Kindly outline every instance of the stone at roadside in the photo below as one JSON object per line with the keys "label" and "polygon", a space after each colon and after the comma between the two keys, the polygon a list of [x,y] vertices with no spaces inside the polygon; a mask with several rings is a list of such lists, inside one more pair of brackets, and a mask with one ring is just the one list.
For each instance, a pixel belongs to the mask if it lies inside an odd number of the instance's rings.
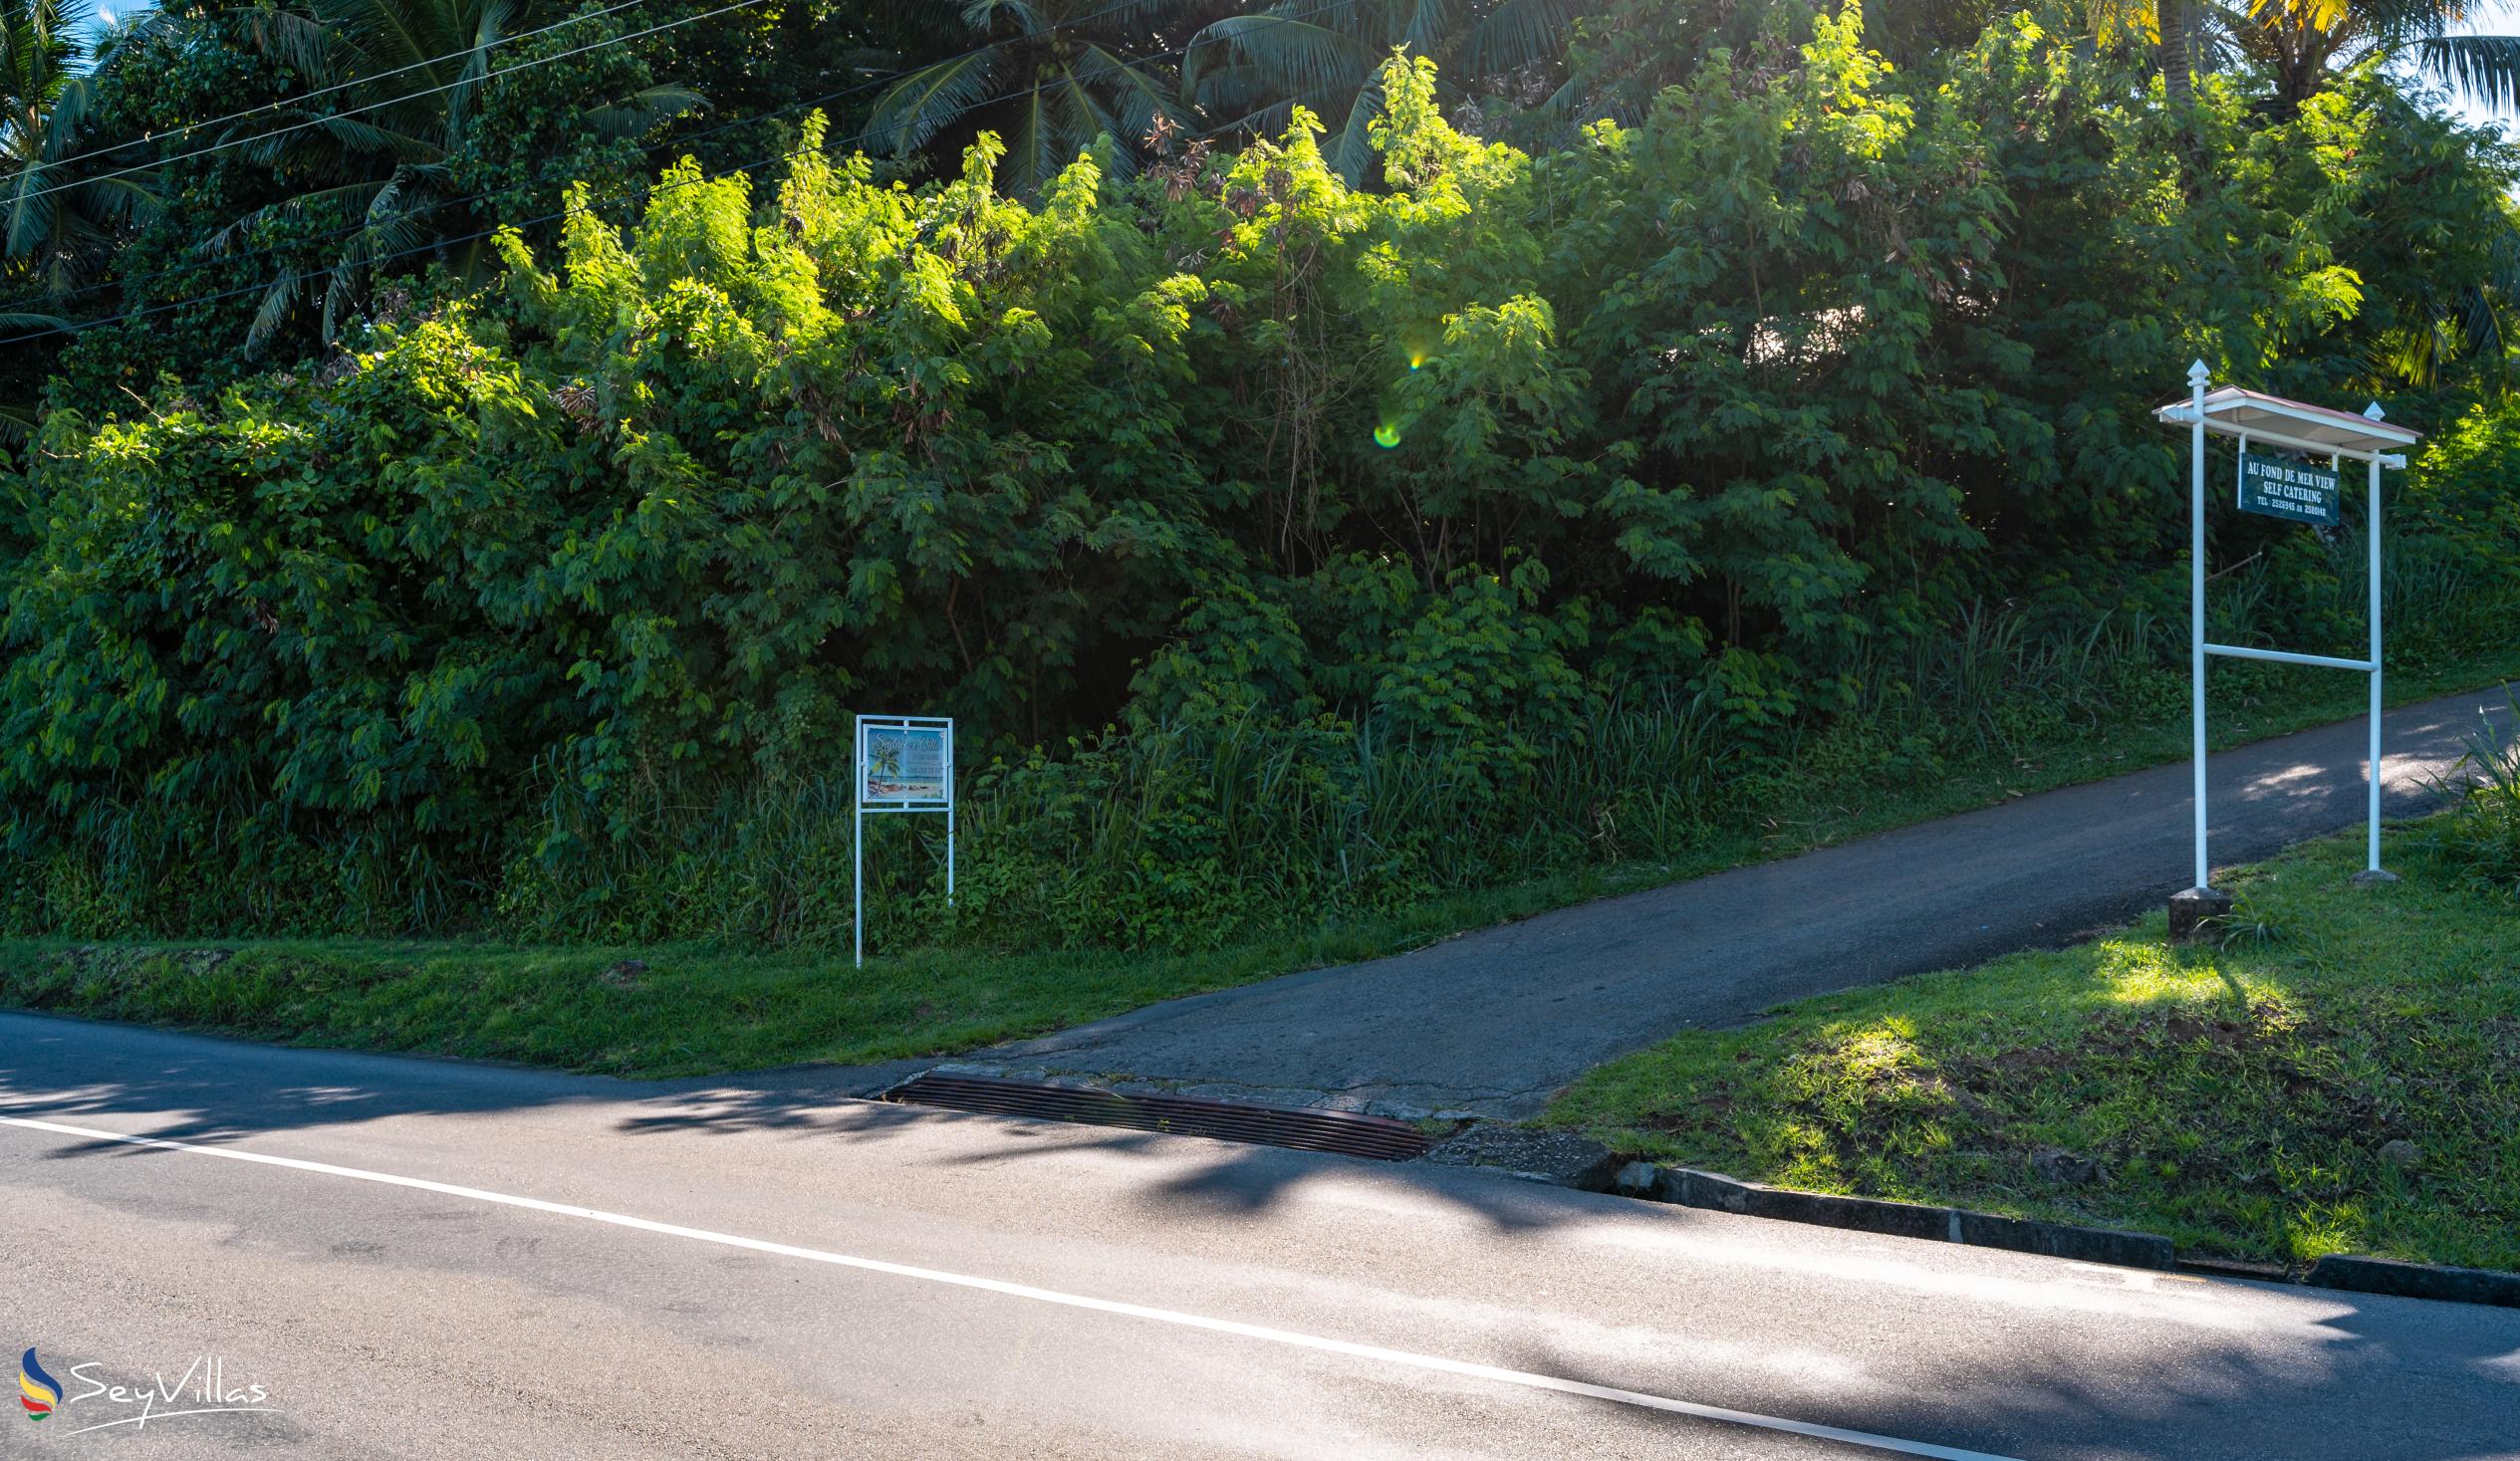
{"label": "stone at roadside", "polygon": [[1431,1163],[1491,1169],[1521,1179],[1592,1191],[1606,1190],[1621,1167],[1617,1153],[1604,1144],[1570,1132],[1490,1122],[1475,1125],[1429,1149],[1422,1159]]}
{"label": "stone at roadside", "polygon": [[2099,1180],[2102,1174],[2101,1164],[2092,1157],[2059,1148],[2049,1147],[2040,1149],[2030,1158],[2033,1169],[2045,1180],[2064,1186],[2080,1186]]}
{"label": "stone at roadside", "polygon": [[1621,1168],[1613,1179],[1612,1189],[1624,1195],[1644,1197],[1652,1195],[1656,1184],[1660,1180],[1661,1172],[1654,1164],[1642,1161],[1632,1161]]}
{"label": "stone at roadside", "polygon": [[2415,1142],[2402,1138],[2396,1138],[2387,1142],[2379,1148],[2378,1155],[2382,1162],[2397,1169],[2411,1171],[2421,1166],[2421,1151]]}
{"label": "stone at roadside", "polygon": [[2182,944],[2208,941],[2219,935],[2222,919],[2231,913],[2235,901],[2229,893],[2209,887],[2191,887],[2172,895],[2168,904],[2168,936],[2171,943]]}

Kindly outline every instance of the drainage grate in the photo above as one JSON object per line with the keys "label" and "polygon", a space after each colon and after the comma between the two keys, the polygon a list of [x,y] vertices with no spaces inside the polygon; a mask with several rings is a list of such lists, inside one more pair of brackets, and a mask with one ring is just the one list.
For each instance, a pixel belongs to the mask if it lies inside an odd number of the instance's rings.
{"label": "drainage grate", "polygon": [[1428,1147],[1428,1138],[1411,1124],[1390,1118],[1331,1110],[1278,1108],[1172,1096],[1134,1096],[1081,1087],[1020,1082],[929,1072],[886,1092],[883,1098],[897,1102],[1206,1137],[1394,1161],[1417,1157]]}

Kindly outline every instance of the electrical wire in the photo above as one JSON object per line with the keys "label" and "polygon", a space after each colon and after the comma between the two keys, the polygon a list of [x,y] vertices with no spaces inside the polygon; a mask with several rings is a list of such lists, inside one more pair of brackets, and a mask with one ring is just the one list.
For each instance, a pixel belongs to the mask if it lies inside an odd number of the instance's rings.
{"label": "electrical wire", "polygon": [[[0,338],[0,347],[61,335],[75,335],[97,328],[124,325],[160,313],[320,279],[337,271],[329,268],[303,272],[277,280],[166,302],[123,315]],[[505,229],[530,227],[566,219],[585,209],[573,208],[376,256],[361,263],[364,267],[490,237]],[[681,186],[706,184],[736,173],[801,156],[805,149],[792,149],[693,178],[687,183],[663,183],[647,192],[648,199]],[[1074,76],[974,101],[957,115],[1067,86],[1079,78]],[[1182,53],[1187,44],[1117,59],[1094,76],[1110,75],[1135,65]],[[1287,23],[1355,5],[1361,0],[1329,0],[1301,12],[1282,12],[1265,17],[1275,22]],[[823,143],[826,150],[864,142],[891,128],[871,128],[852,137]]]}
{"label": "electrical wire", "polygon": [[240,138],[228,139],[150,162],[139,163],[14,195],[13,201],[20,204],[66,191],[242,146],[249,146],[310,128],[329,125],[346,119],[464,87],[481,85],[529,69],[765,3],[767,0],[733,0],[730,5],[525,61],[511,67],[370,103]]}
{"label": "electrical wire", "polygon": [[[182,124],[164,131],[145,134],[137,141],[160,141],[268,112],[303,106],[307,102],[341,91],[372,85],[377,81],[508,45],[642,4],[647,0],[620,0],[604,9],[570,17],[530,31],[502,37],[475,48],[445,54],[214,118]],[[131,145],[128,140],[56,158],[54,165]]]}
{"label": "electrical wire", "polygon": [[[1101,9],[1047,26],[1043,31],[1002,38],[930,64],[868,79],[863,82],[642,146],[644,154],[686,145],[740,126],[751,125],[886,85],[916,71],[954,64],[1062,29],[1085,25],[1114,13],[1142,6],[1142,0],[1117,0]],[[323,240],[349,237],[377,226],[364,220],[282,244],[244,253],[203,255],[141,275],[103,279],[61,292],[32,296],[0,306],[0,314],[13,313],[108,289],[127,290],[168,277],[293,251]],[[560,170],[556,166],[527,181],[433,202],[396,217],[395,221],[417,218],[436,211],[528,192],[555,179]],[[971,104],[975,109],[1001,99],[991,98]]]}

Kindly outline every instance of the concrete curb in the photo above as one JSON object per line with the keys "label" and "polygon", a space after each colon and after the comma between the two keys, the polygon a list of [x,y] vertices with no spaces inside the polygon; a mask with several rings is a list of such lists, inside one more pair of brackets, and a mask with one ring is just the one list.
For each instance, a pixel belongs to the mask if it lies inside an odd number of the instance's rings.
{"label": "concrete curb", "polygon": [[[2104,1265],[2166,1272],[2183,1268],[2224,1278],[2311,1286],[2358,1293],[2520,1309],[2520,1274],[2344,1255],[2325,1256],[2299,1275],[2273,1265],[2204,1258],[2182,1261],[2170,1239],[2147,1233],[2015,1218],[1968,1209],[1775,1187],[1698,1169],[1620,1160],[1613,1147],[1574,1132],[1501,1123],[1476,1122],[1429,1147],[1416,1161],[1486,1172],[1524,1181],[1762,1218],[1924,1241],[1945,1242]],[[954,1064],[907,1063],[915,1073],[964,1071],[1006,1079],[1000,1070]],[[1099,1093],[1111,1088],[1070,1079],[1051,1083]],[[880,1100],[901,1082],[893,1080],[871,1094]]]}
{"label": "concrete curb", "polygon": [[2309,1285],[2346,1291],[2520,1309],[2520,1274],[2403,1262],[2368,1257],[2333,1255],[2316,1260],[2301,1282]]}
{"label": "concrete curb", "polygon": [[1807,1192],[1742,1181],[1717,1173],[1632,1161],[1615,1176],[1612,1191],[1673,1204],[1920,1240],[1950,1242],[2109,1265],[2166,1271],[2176,1267],[2175,1246],[2167,1239],[2148,1234],[2004,1217],[1966,1209]]}
{"label": "concrete curb", "polygon": [[1615,1174],[1608,1190],[1621,1195],[1723,1212],[1928,1241],[1942,1241],[2107,1265],[2160,1271],[2186,1268],[2223,1277],[2302,1285],[2391,1297],[2520,1308],[2520,1274],[2344,1255],[2325,1256],[2297,1277],[2275,1266],[2208,1259],[2181,1262],[2170,1239],[2144,1233],[2012,1218],[1971,1210],[1778,1188],[1705,1171],[1631,1161]]}

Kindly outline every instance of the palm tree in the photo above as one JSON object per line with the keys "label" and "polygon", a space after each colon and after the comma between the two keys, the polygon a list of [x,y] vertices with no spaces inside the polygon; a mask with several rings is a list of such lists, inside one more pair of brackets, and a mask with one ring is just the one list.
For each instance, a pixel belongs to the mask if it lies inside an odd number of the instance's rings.
{"label": "palm tree", "polygon": [[943,141],[957,149],[980,130],[997,131],[1005,145],[1000,181],[1012,191],[1035,195],[1100,135],[1119,139],[1120,170],[1133,171],[1137,158],[1131,142],[1152,131],[1159,117],[1177,125],[1188,118],[1160,69],[1135,56],[1188,32],[1178,0],[963,0],[959,11],[964,49],[901,77],[879,98],[868,130],[877,148],[903,157]]}
{"label": "palm tree", "polygon": [[[242,153],[313,185],[278,203],[255,209],[199,246],[208,258],[239,251],[270,225],[351,224],[322,268],[287,267],[265,289],[249,331],[248,347],[258,347],[287,321],[303,296],[323,286],[322,334],[329,341],[366,287],[374,265],[440,245],[434,260],[467,279],[487,271],[492,257],[484,234],[496,211],[481,207],[458,178],[486,92],[516,60],[498,49],[505,39],[550,24],[565,14],[558,0],[316,0],[304,14],[264,5],[243,13],[249,44],[282,62],[315,90],[333,88],[320,111],[263,112],[229,129],[222,140],[239,142]],[[647,84],[641,79],[623,96],[599,98],[576,110],[573,131],[590,141],[635,138],[700,101],[683,87]],[[609,34],[590,23],[554,37],[562,47],[585,46]]]}
{"label": "palm tree", "polygon": [[[26,304],[62,301],[107,262],[123,226],[148,213],[155,199],[143,175],[95,176],[110,169],[92,165],[86,122],[98,96],[94,76],[84,68],[92,55],[78,35],[91,19],[85,0],[14,0],[0,11],[0,208],[5,208],[6,232],[0,235],[0,278],[17,306],[0,316],[0,330],[61,324],[56,316],[25,311]],[[107,29],[97,51],[109,64],[118,32]]]}
{"label": "palm tree", "polygon": [[2217,58],[2212,24],[2216,9],[2209,0],[2094,0],[2090,12],[2096,38],[2106,46],[2133,36],[2154,45],[2167,99],[2181,108],[2192,102],[2194,74],[2200,69],[2211,71]]}
{"label": "palm tree", "polygon": [[2467,20],[2473,8],[2461,0],[2254,0],[2250,5],[2226,8],[2224,21],[2237,51],[2265,66],[2275,82],[2275,102],[2286,116],[2323,89],[2334,70],[2373,57],[2411,63],[2420,73],[2494,109],[2508,112],[2520,105],[2520,37],[2459,35],[2451,30]]}
{"label": "palm tree", "polygon": [[1360,0],[1329,6],[1318,0],[1279,0],[1263,11],[1219,19],[1196,34],[1183,59],[1183,85],[1211,115],[1223,118],[1212,130],[1268,134],[1282,129],[1298,104],[1325,119],[1332,131],[1324,156],[1354,184],[1366,180],[1375,165],[1367,131],[1382,106],[1381,70],[1395,48],[1436,60],[1446,88],[1457,98],[1478,82],[1534,72],[1562,57],[1579,0]]}
{"label": "palm tree", "polygon": [[2276,109],[2287,116],[2322,90],[2338,69],[2372,58],[2409,63],[2423,74],[2500,111],[2520,110],[2520,37],[2452,34],[2475,9],[2464,0],[2097,0],[2092,9],[2095,29],[2104,42],[2131,32],[2157,43],[2166,95],[2182,104],[2190,98],[2194,70],[2209,69],[2223,47],[2263,67],[2273,82]]}

